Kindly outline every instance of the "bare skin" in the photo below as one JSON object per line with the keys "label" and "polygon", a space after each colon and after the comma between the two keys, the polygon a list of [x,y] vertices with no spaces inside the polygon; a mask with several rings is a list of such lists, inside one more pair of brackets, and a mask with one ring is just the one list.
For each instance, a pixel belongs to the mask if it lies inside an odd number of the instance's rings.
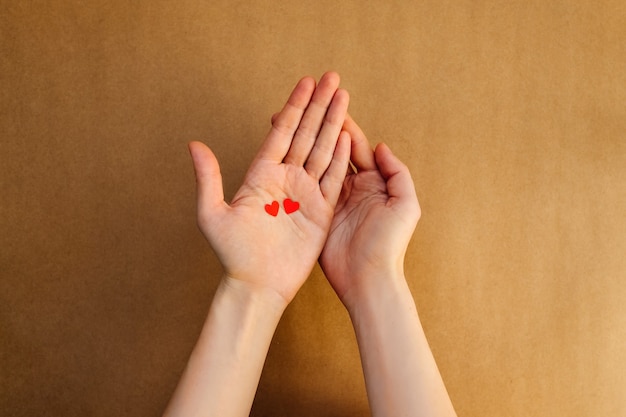
{"label": "bare skin", "polygon": [[[192,142],[189,146],[196,174],[198,201],[198,225],[223,265],[224,272],[198,341],[164,416],[245,416],[249,414],[272,336],[285,309],[309,275],[316,261],[320,263],[331,285],[348,310],[356,331],[373,416],[455,416],[454,411],[427,343],[404,275],[403,264],[407,246],[420,215],[419,205],[408,169],[397,159],[386,145],[371,148],[362,131],[347,114],[349,95],[339,87],[339,75],[329,71],[318,82],[306,76],[295,87],[283,109],[272,118],[272,127],[248,171],[243,184],[229,205],[225,202],[219,165],[213,152],[202,143]],[[288,215],[284,207],[287,198],[299,203],[299,208]],[[279,203],[278,212],[267,213],[264,206]],[[356,170],[349,169],[350,159]]]}
{"label": "bare skin", "polygon": [[[198,225],[222,263],[224,272],[200,336],[177,388],[165,412],[164,416],[245,416],[249,414],[269,345],[282,313],[309,275],[324,245],[349,162],[350,140],[348,133],[341,133],[349,101],[347,92],[338,88],[339,76],[333,72],[324,74],[317,85],[314,79],[306,77],[297,84],[247,172],[243,184],[230,204],[225,202],[218,162],[211,150],[202,143],[193,142],[189,146],[196,174],[198,201]],[[282,204],[287,197],[300,203],[300,209],[287,215]],[[274,201],[280,202],[281,208],[276,216],[268,215],[263,206]]]}
{"label": "bare skin", "polygon": [[349,312],[357,337],[366,383],[368,398],[373,416],[456,416],[421,325],[415,304],[405,278],[403,264],[408,244],[421,214],[413,183],[408,169],[384,143],[372,149],[360,128],[348,116],[344,128],[352,138],[351,160],[357,171],[348,172],[339,198],[330,232],[320,258],[320,263],[328,280]]}

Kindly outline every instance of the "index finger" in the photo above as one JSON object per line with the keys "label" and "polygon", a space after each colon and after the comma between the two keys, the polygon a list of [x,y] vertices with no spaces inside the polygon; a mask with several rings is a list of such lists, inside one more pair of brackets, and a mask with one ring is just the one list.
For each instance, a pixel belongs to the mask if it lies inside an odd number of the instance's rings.
{"label": "index finger", "polygon": [[257,158],[269,160],[273,161],[277,163],[281,163],[290,148],[293,138],[316,87],[316,81],[311,77],[303,77],[294,88],[282,110],[272,118],[272,127],[258,153]]}
{"label": "index finger", "polygon": [[358,171],[365,171],[376,170],[377,166],[374,155],[374,151],[363,132],[350,115],[346,115],[344,123],[343,129],[349,133],[351,137],[351,162],[354,164]]}

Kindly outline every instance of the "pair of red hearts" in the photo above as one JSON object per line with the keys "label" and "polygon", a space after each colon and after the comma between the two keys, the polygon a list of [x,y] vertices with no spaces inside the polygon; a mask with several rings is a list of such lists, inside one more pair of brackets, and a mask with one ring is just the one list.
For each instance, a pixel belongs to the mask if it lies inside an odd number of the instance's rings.
{"label": "pair of red hearts", "polygon": [[[286,198],[283,203],[286,214],[291,214],[299,209],[299,202],[292,201],[290,198]],[[277,216],[279,209],[279,203],[276,201],[274,201],[270,204],[265,204],[265,211],[272,216]]]}

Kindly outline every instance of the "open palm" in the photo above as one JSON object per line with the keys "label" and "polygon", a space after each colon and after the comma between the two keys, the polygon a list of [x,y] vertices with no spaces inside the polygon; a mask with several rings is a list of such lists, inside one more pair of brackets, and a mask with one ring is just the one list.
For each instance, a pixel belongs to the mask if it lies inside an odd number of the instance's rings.
{"label": "open palm", "polygon": [[294,89],[286,105],[275,119],[271,130],[245,176],[244,182],[229,205],[224,200],[221,177],[217,160],[209,148],[197,141],[190,144],[198,185],[198,221],[202,231],[209,241],[223,265],[227,277],[252,285],[274,290],[289,302],[308,276],[325,242],[348,164],[350,151],[349,135],[340,133],[349,101],[347,92],[338,89],[339,77],[334,73],[326,73],[317,86],[312,78],[303,78]]}

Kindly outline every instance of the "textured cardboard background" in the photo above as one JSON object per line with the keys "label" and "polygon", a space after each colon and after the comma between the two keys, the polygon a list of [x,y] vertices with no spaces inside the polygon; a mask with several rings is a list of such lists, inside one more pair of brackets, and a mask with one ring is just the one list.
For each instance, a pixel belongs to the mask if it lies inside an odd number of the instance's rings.
{"label": "textured cardboard background", "polygon": [[[459,416],[625,416],[626,412],[626,8],[623,1],[319,1],[313,2],[149,1],[0,1],[0,414],[4,416],[157,416],[167,403],[198,334],[221,268],[195,227],[194,180],[185,144],[196,138],[210,144],[221,161],[227,195],[233,194],[268,127],[270,114],[278,110],[300,76],[337,69],[352,97],[351,112],[373,142],[386,141],[412,169],[424,214],[408,254],[406,269],[425,329]],[[347,416],[368,415],[358,354],[348,317],[317,268],[282,320],[270,352],[252,416]]]}

